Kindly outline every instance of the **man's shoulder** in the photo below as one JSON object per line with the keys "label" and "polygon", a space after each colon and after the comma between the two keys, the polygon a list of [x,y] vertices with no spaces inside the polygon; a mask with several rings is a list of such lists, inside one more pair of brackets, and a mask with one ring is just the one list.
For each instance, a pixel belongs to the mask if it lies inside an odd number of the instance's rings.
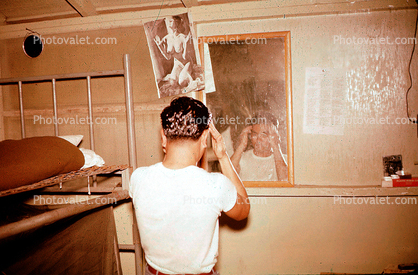
{"label": "man's shoulder", "polygon": [[132,174],[131,178],[134,178],[138,176],[143,175],[151,171],[155,170],[159,170],[161,166],[161,163],[157,163],[150,166],[145,166],[136,168]]}
{"label": "man's shoulder", "polygon": [[229,178],[227,177],[223,174],[219,172],[210,172],[204,171],[206,172],[208,176],[207,176],[213,184],[216,184],[212,187],[216,188],[227,185],[233,185]]}
{"label": "man's shoulder", "polygon": [[170,177],[170,176],[175,177],[184,176],[182,177],[188,178],[192,177],[196,180],[204,180],[204,179],[216,182],[222,182],[230,180],[226,176],[221,173],[217,172],[209,172],[202,168],[195,166],[190,166],[182,169],[176,170],[172,170],[164,167],[161,161],[160,162],[150,166],[139,167],[132,173],[131,179],[138,179],[153,175],[156,176],[160,176],[164,175]]}
{"label": "man's shoulder", "polygon": [[200,167],[194,166],[189,167],[192,169],[192,173],[200,174],[204,176],[217,178],[220,177],[227,177],[222,174],[223,173],[217,172],[210,172]]}

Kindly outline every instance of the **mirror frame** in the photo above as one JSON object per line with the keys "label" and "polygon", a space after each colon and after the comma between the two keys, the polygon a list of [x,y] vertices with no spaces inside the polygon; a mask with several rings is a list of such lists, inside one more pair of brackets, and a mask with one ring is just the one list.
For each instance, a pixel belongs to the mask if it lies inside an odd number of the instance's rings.
{"label": "mirror frame", "polygon": [[[35,33],[29,33],[25,38],[23,44],[22,43],[23,50],[26,55],[27,56],[31,58],[35,58],[39,56],[42,52],[44,47],[44,45],[39,34]],[[35,39],[37,36],[39,43],[36,43]]]}
{"label": "mirror frame", "polygon": [[[237,45],[243,43],[249,39],[266,39],[283,38],[284,44],[284,69],[285,73],[284,90],[286,93],[286,106],[287,140],[287,149],[288,181],[244,181],[244,187],[294,187],[294,165],[293,130],[293,125],[292,100],[291,65],[290,38],[290,31],[284,31],[282,32],[253,33],[245,34],[217,35],[213,36],[203,36],[198,38],[199,43],[198,43],[200,55],[201,57],[202,67],[205,68],[204,64],[205,62],[204,45],[207,44],[222,43],[230,45]],[[204,92],[203,97],[207,103],[206,95]],[[205,166],[208,167],[207,163]]]}

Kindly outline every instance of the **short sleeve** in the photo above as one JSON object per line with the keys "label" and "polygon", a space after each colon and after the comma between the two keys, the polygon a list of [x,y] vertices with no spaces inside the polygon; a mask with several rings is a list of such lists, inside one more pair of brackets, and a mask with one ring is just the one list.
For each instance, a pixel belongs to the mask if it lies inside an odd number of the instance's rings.
{"label": "short sleeve", "polygon": [[220,188],[221,192],[220,196],[221,200],[221,207],[222,211],[226,212],[232,209],[235,205],[237,198],[237,192],[235,187],[231,181],[225,176],[222,174],[218,174],[220,178]]}
{"label": "short sleeve", "polygon": [[133,198],[137,187],[141,178],[145,168],[143,167],[139,167],[141,168],[137,168],[132,174],[129,183],[129,194],[131,198]]}

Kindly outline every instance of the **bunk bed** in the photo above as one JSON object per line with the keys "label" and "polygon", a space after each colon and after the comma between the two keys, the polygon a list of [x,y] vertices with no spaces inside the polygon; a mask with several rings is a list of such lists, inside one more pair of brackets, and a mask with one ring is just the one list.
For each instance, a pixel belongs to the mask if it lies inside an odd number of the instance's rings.
{"label": "bunk bed", "polygon": [[[87,79],[88,116],[92,122],[93,114],[91,84],[91,78],[124,77],[124,85],[129,164],[113,165],[96,165],[86,168],[81,168],[79,164],[75,169],[43,178],[35,182],[27,182],[15,185],[11,188],[0,188],[0,214],[2,214],[0,225],[0,246],[3,251],[9,251],[0,262],[0,271],[4,274],[122,274],[119,255],[120,250],[135,252],[137,274],[141,274],[142,264],[142,253],[139,243],[139,236],[134,218],[133,230],[134,244],[130,245],[118,245],[115,224],[113,214],[113,204],[129,202],[128,185],[130,173],[137,167],[136,160],[135,130],[130,63],[130,55],[124,54],[123,59],[124,68],[120,70],[65,74],[34,77],[4,78],[0,80],[0,85],[18,85],[21,134],[22,141],[30,139],[26,137],[25,124],[25,111],[23,107],[23,84],[52,81],[52,89],[54,125],[55,138],[59,139],[59,131],[57,103],[56,81],[70,81],[76,79]],[[69,192],[82,192],[89,198],[82,202],[58,205],[41,209],[32,207],[21,203],[22,199],[26,199],[28,194],[48,194],[46,193],[65,195]],[[97,178],[101,175],[111,175],[120,178],[120,184],[110,187],[101,187],[97,185]],[[94,152],[95,146],[93,125],[89,123],[90,148]],[[87,186],[75,189],[71,187],[71,183],[84,178],[87,182]],[[63,144],[67,146],[77,146],[74,144]],[[19,171],[8,174],[13,175]]]}

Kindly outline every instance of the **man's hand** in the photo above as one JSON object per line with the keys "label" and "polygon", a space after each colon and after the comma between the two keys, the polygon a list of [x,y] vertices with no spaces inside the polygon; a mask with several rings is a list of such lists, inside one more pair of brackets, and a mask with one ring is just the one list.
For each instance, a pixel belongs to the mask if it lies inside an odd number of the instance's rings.
{"label": "man's hand", "polygon": [[240,172],[241,168],[239,164],[242,155],[247,147],[248,142],[249,138],[248,136],[251,132],[252,128],[252,126],[246,126],[240,134],[238,138],[238,145],[236,149],[231,157],[231,161],[234,167],[238,173]]}
{"label": "man's hand", "polygon": [[251,132],[252,128],[252,126],[248,126],[243,129],[243,130],[240,134],[238,138],[238,145],[237,150],[245,151],[245,150],[247,147],[248,142],[249,138],[248,136]]}
{"label": "man's hand", "polygon": [[219,159],[223,158],[227,156],[226,152],[226,148],[225,143],[222,136],[219,132],[215,127],[212,121],[209,126],[209,132],[211,133],[212,139],[212,145],[213,151],[217,158]]}
{"label": "man's hand", "polygon": [[268,129],[269,133],[269,142],[271,146],[273,149],[274,150],[280,149],[280,147],[281,139],[277,129],[274,125],[270,125]]}

